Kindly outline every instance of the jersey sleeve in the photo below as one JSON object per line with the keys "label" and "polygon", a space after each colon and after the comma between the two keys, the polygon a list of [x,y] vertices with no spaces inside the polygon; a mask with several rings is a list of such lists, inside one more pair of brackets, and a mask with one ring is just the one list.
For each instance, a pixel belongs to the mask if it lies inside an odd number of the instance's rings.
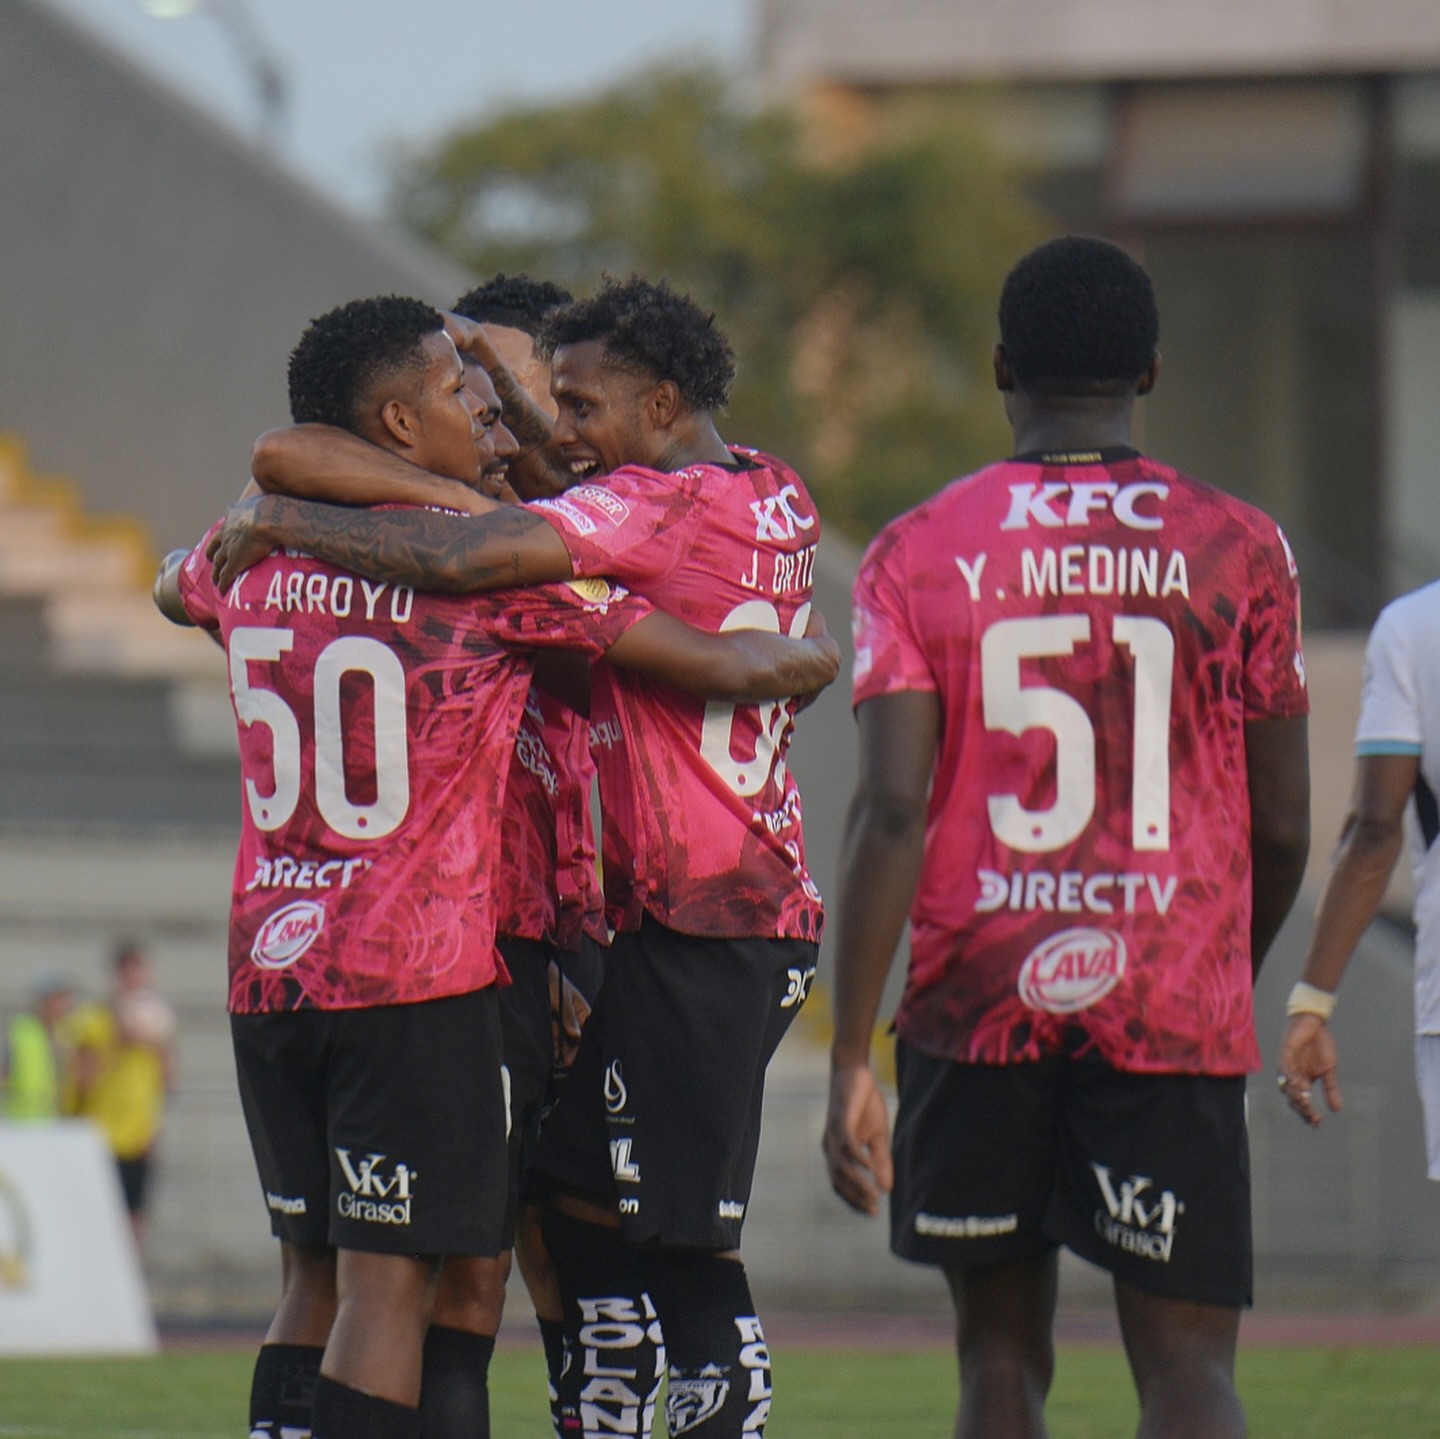
{"label": "jersey sleeve", "polygon": [[576,577],[609,577],[637,589],[651,588],[668,576],[686,555],[691,530],[699,523],[704,507],[695,505],[691,491],[695,479],[685,471],[669,474],[637,468],[622,468],[608,474],[604,485],[582,484],[555,498],[534,502],[528,507],[540,513],[559,533],[569,552]]}
{"label": "jersey sleeve", "polygon": [[182,563],[177,578],[177,585],[185,612],[197,626],[213,631],[219,629],[219,612],[224,601],[213,583],[211,565],[206,556],[206,547],[210,539],[223,525],[223,519],[215,522]]}
{"label": "jersey sleeve", "polygon": [[852,593],[852,628],[855,652],[852,699],[853,706],[883,694],[911,691],[937,691],[939,686],[921,640],[915,633],[908,598],[909,590],[900,563],[905,550],[895,537],[882,532],[862,561]]}
{"label": "jersey sleeve", "polygon": [[1421,753],[1423,737],[1422,719],[1407,636],[1394,606],[1383,611],[1372,631],[1366,646],[1360,717],[1357,727],[1355,746],[1357,754],[1396,753]]}
{"label": "jersey sleeve", "polygon": [[1247,721],[1294,718],[1308,713],[1309,707],[1301,639],[1301,611],[1298,569],[1290,545],[1277,525],[1272,533],[1261,536],[1252,570],[1249,631],[1244,673],[1244,716]]}
{"label": "jersey sleeve", "polygon": [[507,591],[505,609],[498,626],[498,638],[508,647],[518,649],[569,648],[598,659],[628,629],[654,611],[652,605],[624,588],[603,579],[582,578],[559,584]]}

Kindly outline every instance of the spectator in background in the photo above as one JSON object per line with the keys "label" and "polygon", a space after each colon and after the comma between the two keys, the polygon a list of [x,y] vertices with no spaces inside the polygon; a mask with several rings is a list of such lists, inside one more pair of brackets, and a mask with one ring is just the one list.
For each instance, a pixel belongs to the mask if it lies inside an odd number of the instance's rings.
{"label": "spectator in background", "polygon": [[66,1086],[67,1052],[61,1038],[62,1023],[74,1004],[74,989],[68,978],[48,972],[37,977],[32,984],[30,1007],[14,1016],[5,1029],[0,1047],[0,1113],[8,1120],[35,1121],[59,1118]]}
{"label": "spectator in background", "polygon": [[140,945],[126,940],[114,952],[112,990],[107,1000],[80,1008],[68,1032],[74,1051],[74,1111],[98,1125],[116,1158],[123,1194],[138,1248],[143,1248],[145,1210],[155,1148],[162,1122],[165,1099],[174,1086],[173,1046],[176,1024],[173,1010],[153,986],[149,957]]}

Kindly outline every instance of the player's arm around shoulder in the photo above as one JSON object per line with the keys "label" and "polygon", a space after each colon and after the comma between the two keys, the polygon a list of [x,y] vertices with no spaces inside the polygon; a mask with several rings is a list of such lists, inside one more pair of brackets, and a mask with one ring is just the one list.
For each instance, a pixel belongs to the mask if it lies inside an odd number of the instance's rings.
{"label": "player's arm around shoulder", "polygon": [[873,1215],[893,1182],[888,1111],[871,1066],[871,1044],[883,989],[919,879],[923,855],[929,789],[940,730],[940,702],[935,692],[913,690],[879,694],[860,703],[856,710],[860,744],[859,776],[847,818],[841,856],[835,931],[834,1021],[828,1110],[822,1145],[833,1190],[852,1207]]}
{"label": "player's arm around shoulder", "polygon": [[422,590],[457,593],[569,579],[572,573],[570,554],[558,531],[540,514],[525,506],[498,505],[482,515],[453,515],[429,509],[391,510],[357,509],[268,495],[234,505],[208,549],[217,585],[223,592],[245,571],[277,547],[291,547],[365,577]]}
{"label": "player's arm around shoulder", "polygon": [[656,678],[688,694],[728,703],[750,703],[816,695],[839,675],[840,651],[818,612],[812,612],[811,624],[803,638],[795,639],[772,632],[744,629],[717,633],[700,630],[671,616],[655,612],[634,625],[607,651],[606,658],[616,665]]}

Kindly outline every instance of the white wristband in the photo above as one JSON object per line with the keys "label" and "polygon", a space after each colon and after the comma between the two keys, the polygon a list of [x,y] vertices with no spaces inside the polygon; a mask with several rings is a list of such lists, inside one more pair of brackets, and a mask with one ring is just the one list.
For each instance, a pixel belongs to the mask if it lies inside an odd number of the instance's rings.
{"label": "white wristband", "polygon": [[1299,1014],[1311,1014],[1328,1021],[1336,1006],[1337,996],[1334,992],[1321,989],[1302,980],[1297,982],[1291,990],[1286,1003],[1286,1015],[1291,1016]]}

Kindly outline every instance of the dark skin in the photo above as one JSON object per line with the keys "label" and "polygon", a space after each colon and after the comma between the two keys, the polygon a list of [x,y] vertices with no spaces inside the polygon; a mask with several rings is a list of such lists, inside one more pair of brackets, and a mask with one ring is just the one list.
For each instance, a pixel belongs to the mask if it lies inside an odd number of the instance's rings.
{"label": "dark skin", "polygon": [[[871,1067],[871,1049],[882,993],[919,882],[932,775],[943,723],[940,698],[930,691],[902,691],[868,699],[858,707],[859,775],[843,838],[835,926],[834,1033],[829,1104],[822,1146],[834,1191],[852,1207],[873,1216],[894,1182],[888,1109]],[[1051,1332],[1055,1301],[1054,1250],[1005,1265],[947,1271],[959,1323],[963,1400],[954,1431],[959,1438],[1045,1435],[1043,1408],[1053,1371]],[[1116,1281],[1116,1307],[1141,1402],[1140,1436],[1240,1434],[1244,1421],[1232,1382],[1239,1310],[1164,1298]],[[1308,850],[1309,773],[1304,719],[1247,723],[1245,733],[1252,830],[1252,965],[1256,970],[1298,892]],[[1159,355],[1134,384],[1079,396],[1027,392],[1017,385],[1003,348],[997,345],[993,368],[1014,433],[1015,453],[1095,450],[1131,444],[1134,402],[1154,388]]]}
{"label": "dark skin", "polygon": [[[376,579],[444,592],[463,592],[571,578],[570,555],[557,530],[534,511],[496,506],[467,520],[426,511],[369,515],[274,494],[236,504],[209,551],[221,589],[278,545],[287,544]],[[551,389],[559,410],[552,441],[559,455],[584,477],[629,464],[669,472],[696,463],[734,464],[709,414],[686,407],[676,384],[609,365],[597,341],[557,349]],[[448,489],[430,486],[413,466],[397,465],[385,454],[349,435],[342,452],[328,454],[323,466],[326,474],[346,473],[378,486],[404,487],[405,498],[419,504],[449,504]]]}
{"label": "dark skin", "polygon": [[[1419,774],[1420,756],[1402,753],[1365,755],[1357,759],[1350,806],[1334,853],[1312,927],[1301,978],[1318,989],[1333,993],[1338,987],[1362,934],[1376,915],[1404,846],[1403,815]],[[1323,1113],[1312,1097],[1316,1080],[1321,1084],[1327,1109],[1337,1113],[1344,1105],[1338,1077],[1338,1052],[1328,1021],[1318,1014],[1298,1013],[1286,1018],[1278,1060],[1279,1079],[1289,1107],[1310,1126],[1319,1126]]]}
{"label": "dark skin", "polygon": [[[490,1335],[498,1324],[508,1260],[473,1256],[441,1258],[290,1247],[284,1250],[285,1292],[267,1342],[325,1344],[325,1375],[408,1407],[418,1403],[423,1336],[430,1322]],[[395,460],[403,473],[414,472],[467,491],[515,453],[514,442],[500,420],[500,401],[482,377],[469,376],[451,340],[439,332],[423,343],[430,363],[420,379],[365,398],[357,443],[365,453]],[[819,690],[839,673],[839,651],[819,622],[812,637],[798,643],[775,634],[736,631],[723,636],[696,631],[667,615],[652,612],[630,627],[606,652],[614,662],[708,697],[747,702]],[[156,599],[164,614],[189,624],[178,590],[178,553],[168,558],[156,580]],[[336,512],[356,522],[372,518],[366,511],[340,507]],[[569,557],[560,546],[565,560],[562,578],[570,577]],[[376,502],[391,497],[383,490],[371,491]],[[502,519],[516,512],[508,507],[495,510]]]}

